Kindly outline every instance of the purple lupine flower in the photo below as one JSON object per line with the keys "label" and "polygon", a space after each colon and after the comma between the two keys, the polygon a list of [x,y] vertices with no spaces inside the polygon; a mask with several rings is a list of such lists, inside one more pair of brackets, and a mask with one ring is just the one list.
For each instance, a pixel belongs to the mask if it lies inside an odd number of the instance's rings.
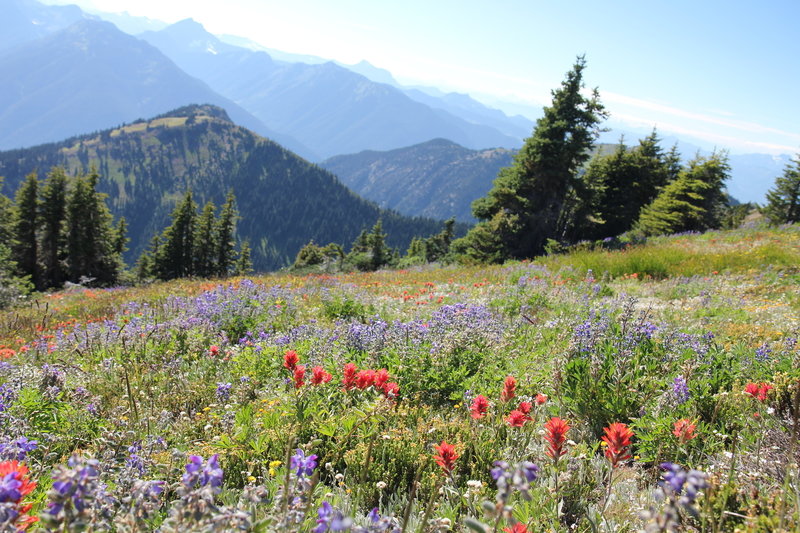
{"label": "purple lupine flower", "polygon": [[220,489],[222,482],[224,473],[219,464],[219,454],[214,454],[206,463],[201,456],[193,455],[189,455],[189,461],[185,467],[186,472],[182,477],[182,483],[186,488],[191,489],[208,485],[215,489]]}
{"label": "purple lupine flower", "polygon": [[22,461],[26,458],[28,453],[34,450],[38,447],[38,441],[29,441],[26,437],[22,436],[8,442],[0,442],[0,459],[5,460],[13,460]]}
{"label": "purple lupine flower", "polygon": [[673,395],[678,404],[682,404],[688,400],[690,396],[688,385],[684,377],[679,375],[673,379]]}
{"label": "purple lupine flower", "polygon": [[759,361],[764,362],[768,360],[770,355],[772,352],[767,341],[760,346],[756,349],[755,354],[755,358]]}
{"label": "purple lupine flower", "polygon": [[10,472],[0,479],[0,503],[11,502],[18,502],[22,497],[21,491],[19,490],[22,485],[22,481],[18,480],[19,472]]}
{"label": "purple lupine flower", "polygon": [[317,526],[311,531],[314,533],[323,533],[327,531],[347,531],[352,525],[352,520],[348,517],[344,517],[340,511],[335,511],[328,501],[323,501],[322,505],[318,510]]}
{"label": "purple lupine flower", "polygon": [[68,462],[68,468],[62,467],[57,468],[53,475],[54,481],[49,496],[48,509],[44,512],[52,518],[57,518],[66,507],[70,506],[79,514],[85,510],[89,504],[90,500],[94,499],[99,488],[99,482],[98,461],[93,459],[84,459],[74,455]]}
{"label": "purple lupine flower", "polygon": [[677,464],[666,462],[660,465],[664,471],[662,475],[665,483],[661,486],[667,487],[676,495],[680,496],[678,504],[688,509],[694,502],[699,491],[708,486],[707,479],[707,474],[697,470],[692,469],[687,471]]}
{"label": "purple lupine flower", "polygon": [[290,464],[292,469],[297,469],[297,475],[301,477],[306,476],[311,476],[317,465],[317,455],[313,454],[308,456],[307,457],[302,449],[298,448],[295,454],[291,458]]}
{"label": "purple lupine flower", "polygon": [[222,402],[226,402],[230,397],[232,385],[230,382],[225,383],[223,382],[218,382],[216,392],[217,398]]}

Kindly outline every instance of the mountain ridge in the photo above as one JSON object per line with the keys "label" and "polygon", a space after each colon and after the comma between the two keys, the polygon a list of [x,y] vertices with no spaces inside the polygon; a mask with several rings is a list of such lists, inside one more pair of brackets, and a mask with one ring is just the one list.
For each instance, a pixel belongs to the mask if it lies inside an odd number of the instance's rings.
{"label": "mountain ridge", "polygon": [[65,141],[24,149],[0,152],[0,175],[6,176],[2,192],[11,196],[26,174],[37,170],[41,176],[53,166],[64,166],[70,175],[96,167],[101,177],[98,189],[108,195],[108,204],[114,216],[126,216],[131,240],[126,258],[130,262],[144,250],[153,235],[159,234],[168,223],[169,214],[187,189],[191,189],[199,205],[209,201],[221,205],[228,190],[235,192],[241,217],[237,236],[250,241],[254,267],[259,270],[271,270],[291,264],[300,248],[312,239],[318,243],[337,242],[347,247],[360,233],[382,219],[388,245],[404,250],[414,236],[425,236],[438,232],[442,222],[427,219],[404,217],[361,198],[347,188],[331,173],[301,158],[275,143],[231,122],[225,110],[212,106],[186,106],[172,112],[97,133],[73,137]]}

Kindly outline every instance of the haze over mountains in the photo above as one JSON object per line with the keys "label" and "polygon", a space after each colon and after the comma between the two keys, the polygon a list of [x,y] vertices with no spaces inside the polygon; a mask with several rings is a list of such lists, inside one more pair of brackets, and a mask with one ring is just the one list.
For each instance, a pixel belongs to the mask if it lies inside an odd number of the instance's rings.
{"label": "haze over mountains", "polygon": [[[432,87],[403,87],[389,72],[364,61],[350,65],[265,48],[246,39],[234,36],[215,37],[195,21],[186,20],[170,25],[142,17],[103,13],[129,34],[73,6],[45,6],[33,0],[5,0],[0,8],[0,75],[5,82],[0,88],[0,150],[57,141],[163,113],[184,105],[208,103],[223,107],[234,122],[270,139],[312,161],[323,161],[363,195],[407,213],[470,221],[469,196],[482,194],[479,189],[487,190],[508,150],[519,147],[533,129],[533,117],[509,116],[464,94],[444,93]],[[761,201],[790,157],[752,154],[731,156],[732,176],[727,189],[740,201]],[[695,147],[681,146],[685,158],[694,156]],[[626,134],[628,144],[645,134]],[[447,154],[461,153],[456,164]],[[424,159],[435,153],[443,160]]]}
{"label": "haze over mountains", "polygon": [[459,222],[474,223],[470,205],[476,199],[485,195],[492,186],[492,181],[501,168],[508,166],[512,163],[515,151],[504,149],[471,150],[445,139],[435,139],[425,143],[384,152],[364,151],[357,154],[337,156],[323,161],[320,165],[338,176],[343,183],[359,194],[378,203],[383,207],[400,211],[408,215],[441,218],[454,218]]}

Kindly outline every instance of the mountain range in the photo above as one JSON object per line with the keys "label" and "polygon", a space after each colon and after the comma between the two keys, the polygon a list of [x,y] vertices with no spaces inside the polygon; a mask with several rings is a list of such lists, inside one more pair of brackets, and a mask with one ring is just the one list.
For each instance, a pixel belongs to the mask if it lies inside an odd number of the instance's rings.
{"label": "mountain range", "polygon": [[507,135],[489,124],[468,121],[442,108],[435,108],[411,98],[399,89],[384,83],[377,83],[332,61],[321,64],[287,63],[273,60],[266,52],[231,45],[210,34],[197,22],[187,19],[156,32],[145,32],[139,36],[159,49],[189,74],[204,81],[215,90],[249,110],[271,128],[291,135],[323,157],[369,149],[384,150],[405,146],[429,140],[433,137],[443,137],[471,148],[483,148],[493,146],[521,146],[521,136]]}
{"label": "mountain range", "polygon": [[360,195],[376,202],[383,207],[396,210],[408,215],[446,219],[452,217],[461,222],[474,223],[470,205],[476,199],[486,195],[500,169],[511,165],[515,151],[501,148],[481,150],[471,150],[445,139],[436,139],[413,146],[384,152],[364,151],[357,154],[336,156],[319,163],[322,167],[336,174],[344,184]]}
{"label": "mountain range", "polygon": [[[191,190],[200,207],[209,200],[220,206],[229,189],[236,195],[241,219],[238,226],[238,238],[251,242],[253,265],[258,270],[271,270],[291,263],[302,246],[311,240],[321,244],[336,242],[348,247],[363,229],[369,229],[381,218],[388,245],[404,251],[414,236],[427,236],[441,231],[442,223],[431,219],[405,217],[364,200],[345,187],[333,174],[301,158],[277,144],[233,123],[222,108],[206,105],[186,107],[154,118],[60,142],[23,149],[0,152],[0,174],[6,177],[1,193],[11,196],[26,174],[36,171],[41,177],[54,166],[64,166],[70,174],[96,168],[101,178],[98,188],[108,195],[108,203],[113,215],[126,217],[130,240],[127,260],[129,264],[144,250],[151,238],[168,225],[170,212],[186,190]],[[463,225],[457,231],[464,234]]]}

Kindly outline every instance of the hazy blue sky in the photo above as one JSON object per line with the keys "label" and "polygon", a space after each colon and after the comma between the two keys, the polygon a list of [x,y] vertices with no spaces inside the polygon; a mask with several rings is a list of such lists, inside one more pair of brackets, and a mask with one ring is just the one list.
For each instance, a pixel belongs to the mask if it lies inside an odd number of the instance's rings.
{"label": "hazy blue sky", "polygon": [[800,149],[800,34],[800,0],[611,0],[606,2],[537,0],[283,0],[47,0],[47,3],[75,3],[83,7],[112,12],[124,11],[169,22],[192,17],[214,34],[233,34],[251,38],[263,45],[288,52],[312,54],[352,64],[363,59],[392,72],[400,82],[434,85],[446,90],[492,95],[505,100],[549,104],[549,90],[557,87],[578,54],[586,54],[588,67],[584,75],[588,85],[599,88],[604,102],[617,123],[649,128],[657,125],[661,132],[696,137],[736,152],[797,153]]}

